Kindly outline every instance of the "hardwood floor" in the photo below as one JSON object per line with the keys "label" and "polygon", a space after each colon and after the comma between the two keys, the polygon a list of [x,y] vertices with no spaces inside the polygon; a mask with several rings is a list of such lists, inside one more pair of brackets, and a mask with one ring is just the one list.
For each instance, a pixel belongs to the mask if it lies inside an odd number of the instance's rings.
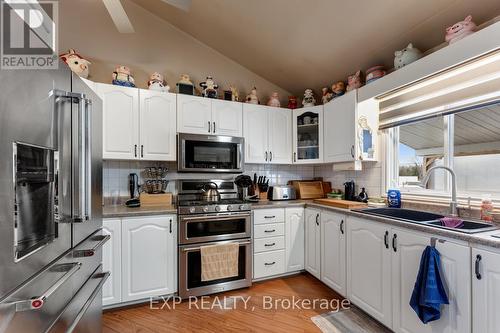
{"label": "hardwood floor", "polygon": [[[210,296],[205,298],[206,303],[202,304],[200,299],[190,307],[189,301],[184,301],[173,309],[173,305],[171,301],[162,309],[151,309],[149,303],[132,307],[106,311],[103,316],[103,333],[192,332],[280,332],[284,333],[307,332],[321,332],[309,319],[313,316],[333,310],[333,308],[325,309],[325,302],[322,307],[318,300],[313,310],[312,301],[321,299],[328,300],[334,306],[343,298],[307,273],[303,273],[294,276],[256,283],[252,287]],[[298,308],[286,308],[292,306],[288,301],[278,302],[282,305],[272,309],[268,309],[271,297],[274,302],[281,299],[293,300],[292,298],[311,301],[311,307],[306,304]],[[215,295],[222,302],[225,295],[227,302],[225,308],[208,309],[212,303],[217,305]],[[250,296],[245,310],[245,302],[239,296],[246,298]],[[153,306],[159,308],[165,304],[161,302]]]}

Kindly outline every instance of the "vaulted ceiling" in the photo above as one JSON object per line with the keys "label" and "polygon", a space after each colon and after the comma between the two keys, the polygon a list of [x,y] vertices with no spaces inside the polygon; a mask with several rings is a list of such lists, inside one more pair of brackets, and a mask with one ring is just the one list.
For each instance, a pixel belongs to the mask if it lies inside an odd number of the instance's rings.
{"label": "vaulted ceiling", "polygon": [[500,15],[500,2],[496,0],[341,0],[193,0],[190,10],[185,12],[158,0],[131,0],[137,4],[256,73],[283,88],[296,94],[301,94],[305,88],[311,87],[318,92],[320,88],[338,80],[344,80],[347,75],[359,69],[364,70],[374,65],[383,64],[388,68],[392,67],[394,51],[403,48],[410,42],[424,51],[443,43],[445,28],[471,13],[475,22],[479,24]]}

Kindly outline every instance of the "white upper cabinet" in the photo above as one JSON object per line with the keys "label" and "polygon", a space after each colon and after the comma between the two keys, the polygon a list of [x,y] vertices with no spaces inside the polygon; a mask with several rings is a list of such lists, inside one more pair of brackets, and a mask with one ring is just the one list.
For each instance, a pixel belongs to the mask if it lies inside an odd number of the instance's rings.
{"label": "white upper cabinet", "polygon": [[159,160],[163,161],[176,160],[176,95],[174,94],[141,89],[139,92],[140,100],[140,158],[146,160]]}
{"label": "white upper cabinet", "polygon": [[214,99],[212,102],[212,130],[213,134],[218,135],[230,136],[237,137],[241,137],[243,134],[242,121],[242,117],[243,107],[242,103]]}
{"label": "white upper cabinet", "polygon": [[489,333],[496,333],[500,332],[500,259],[500,253],[487,251],[480,249],[472,248],[472,265],[473,269],[472,280],[472,286],[473,300],[472,304],[473,312],[472,319],[473,317],[472,332]]}
{"label": "white upper cabinet", "polygon": [[368,100],[358,103],[357,96],[357,90],[348,92],[342,96],[336,98],[324,105],[324,128],[325,132],[324,137],[325,142],[324,149],[324,162],[331,163],[359,161],[372,161],[377,160],[378,149],[378,104],[375,99]]}
{"label": "white upper cabinet", "polygon": [[181,94],[177,94],[177,132],[183,133],[200,134],[212,134],[212,103],[211,99],[195,96]]}
{"label": "white upper cabinet", "polygon": [[321,211],[317,209],[307,208],[305,210],[305,270],[314,276],[319,279],[321,278],[321,240],[320,223]]}
{"label": "white upper cabinet", "polygon": [[292,132],[291,130],[292,114],[291,110],[282,108],[268,107],[269,121],[268,137],[269,147],[268,146],[269,154],[269,162],[275,164],[290,164],[292,161]]}
{"label": "white upper cabinet", "polygon": [[286,271],[289,272],[304,270],[305,235],[304,212],[304,208],[299,207],[297,208],[286,208],[285,213],[286,237],[285,241],[286,257]]}
{"label": "white upper cabinet", "polygon": [[243,133],[245,140],[245,163],[258,163],[260,164],[267,163],[268,137],[268,116],[267,109],[259,105],[249,104],[243,104]]}
{"label": "white upper cabinet", "polygon": [[321,213],[321,281],[342,295],[346,295],[347,291],[346,278],[346,216],[344,215],[324,210]]}
{"label": "white upper cabinet", "polygon": [[308,107],[293,110],[293,163],[301,164],[314,163],[321,163],[323,159],[323,105]]}
{"label": "white upper cabinet", "polygon": [[103,101],[103,159],[136,159],[139,155],[139,98],[138,89],[107,84],[95,83],[96,89],[99,96]]}
{"label": "white upper cabinet", "polygon": [[292,164],[291,143],[292,139],[291,126],[291,111],[287,109],[282,109],[278,108],[252,104],[243,104],[243,133],[245,140],[245,163],[255,163]]}
{"label": "white upper cabinet", "polygon": [[205,134],[242,137],[242,103],[220,100],[188,95],[177,94],[177,132],[195,134]]}

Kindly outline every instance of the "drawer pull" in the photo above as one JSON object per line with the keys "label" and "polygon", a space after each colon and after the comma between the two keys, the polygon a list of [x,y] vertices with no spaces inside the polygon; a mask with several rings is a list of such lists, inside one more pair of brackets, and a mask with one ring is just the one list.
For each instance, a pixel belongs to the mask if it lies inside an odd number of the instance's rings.
{"label": "drawer pull", "polygon": [[264,216],[264,218],[269,219],[275,218],[277,216],[271,215],[273,216]]}
{"label": "drawer pull", "polygon": [[267,263],[264,263],[265,266],[271,266],[275,264],[277,262],[274,261],[270,263],[265,262]]}
{"label": "drawer pull", "polygon": [[273,243],[263,244],[267,247],[274,246],[277,244],[274,242]]}
{"label": "drawer pull", "polygon": [[271,233],[276,231],[276,229],[271,229],[273,230],[266,230],[263,232],[267,233]]}
{"label": "drawer pull", "polygon": [[77,258],[82,257],[90,257],[95,255],[96,251],[104,245],[111,237],[112,236],[108,234],[106,235],[97,235],[92,238],[92,240],[98,241],[98,242],[94,247],[89,249],[75,250],[73,252],[73,257]]}

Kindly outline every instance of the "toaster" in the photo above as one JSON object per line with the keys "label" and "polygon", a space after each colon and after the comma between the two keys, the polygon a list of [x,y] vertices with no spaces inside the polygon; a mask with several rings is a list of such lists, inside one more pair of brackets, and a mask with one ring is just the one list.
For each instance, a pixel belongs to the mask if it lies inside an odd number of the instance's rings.
{"label": "toaster", "polygon": [[277,185],[275,186],[270,186],[267,193],[268,200],[278,201],[281,200],[295,200],[296,198],[296,192],[294,187],[286,185]]}

